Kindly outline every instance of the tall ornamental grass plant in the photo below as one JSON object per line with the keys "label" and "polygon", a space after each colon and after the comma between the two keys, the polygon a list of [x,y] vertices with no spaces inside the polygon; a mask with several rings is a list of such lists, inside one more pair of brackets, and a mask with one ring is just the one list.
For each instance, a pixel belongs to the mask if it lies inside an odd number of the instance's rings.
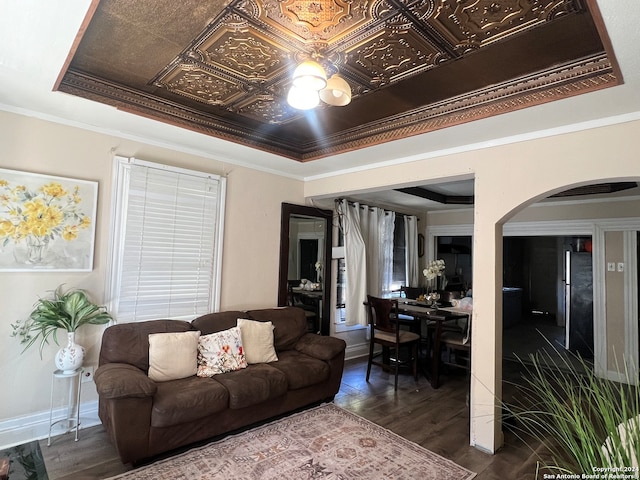
{"label": "tall ornamental grass plant", "polygon": [[[575,474],[583,478],[611,479],[616,478],[635,479],[640,478],[638,467],[640,456],[640,388],[637,377],[632,379],[628,369],[624,369],[626,377],[624,383],[615,382],[596,376],[591,365],[579,356],[575,356],[575,363],[554,349],[554,353],[542,350],[530,355],[528,361],[521,361],[524,368],[521,381],[514,387],[519,394],[511,405],[505,406],[516,434],[528,435],[539,441],[549,452],[551,460],[542,461],[543,469],[554,474]],[[590,478],[582,475],[595,475]]]}

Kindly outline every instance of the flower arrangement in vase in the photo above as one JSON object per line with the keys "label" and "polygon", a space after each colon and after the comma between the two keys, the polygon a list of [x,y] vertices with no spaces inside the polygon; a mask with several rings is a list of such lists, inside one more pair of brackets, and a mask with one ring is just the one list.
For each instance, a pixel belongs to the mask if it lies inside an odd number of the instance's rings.
{"label": "flower arrangement in vase", "polygon": [[12,336],[19,337],[25,346],[23,352],[39,340],[39,347],[41,358],[44,345],[48,343],[50,336],[59,345],[57,337],[57,329],[64,329],[67,333],[67,344],[58,351],[55,357],[56,367],[66,373],[72,372],[81,367],[84,359],[84,348],[75,343],[75,331],[84,324],[105,324],[113,318],[107,311],[105,307],[96,305],[89,300],[85,291],[78,289],[72,289],[64,292],[61,285],[53,293],[53,298],[40,298],[36,303],[27,320],[23,322],[19,321],[11,325],[13,329]]}
{"label": "flower arrangement in vase", "polygon": [[[445,263],[443,259],[438,259],[430,262],[427,266],[428,267],[423,270],[423,274],[427,281],[428,290],[438,290],[438,278],[443,276],[443,273],[445,269]],[[434,289],[432,283],[435,279],[435,287]]]}

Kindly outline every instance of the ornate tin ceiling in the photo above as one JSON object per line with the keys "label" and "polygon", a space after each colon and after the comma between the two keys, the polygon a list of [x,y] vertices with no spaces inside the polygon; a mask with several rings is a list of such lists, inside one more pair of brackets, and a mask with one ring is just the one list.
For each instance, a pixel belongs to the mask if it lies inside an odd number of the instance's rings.
{"label": "ornate tin ceiling", "polygon": [[[236,0],[232,1],[170,0],[95,0],[58,83],[58,90],[113,105],[122,109],[302,161],[306,161],[619,84],[623,81],[607,48],[608,42],[594,2],[579,0],[368,0]],[[289,107],[285,101],[294,67],[308,56],[318,59],[330,73],[338,70],[351,86],[354,100],[346,107],[322,106],[306,113]]]}

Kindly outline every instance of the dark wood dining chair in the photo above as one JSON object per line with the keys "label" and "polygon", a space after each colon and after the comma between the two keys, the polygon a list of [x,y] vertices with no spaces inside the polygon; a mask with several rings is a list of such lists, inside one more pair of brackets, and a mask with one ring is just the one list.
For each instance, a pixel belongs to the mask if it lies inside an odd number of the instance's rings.
{"label": "dark wood dining chair", "polygon": [[440,345],[444,351],[441,354],[441,363],[448,366],[465,369],[468,374],[470,373],[471,353],[471,316],[469,315],[458,331],[451,329],[444,331],[440,334]]}
{"label": "dark wood dining chair", "polygon": [[[395,376],[394,388],[397,392],[399,367],[404,363],[411,362],[414,379],[417,380],[418,370],[417,366],[418,358],[418,343],[420,339],[420,335],[400,328],[400,324],[398,320],[398,301],[394,299],[386,299],[368,295],[366,303],[370,328],[370,346],[366,378],[367,383],[370,377],[371,366],[375,365],[385,368],[393,368]],[[400,357],[401,346],[407,348],[410,352],[410,357],[407,362],[401,362]],[[374,354],[375,344],[383,346],[383,361],[373,360],[380,355]],[[394,352],[389,356],[387,364],[385,350]]]}

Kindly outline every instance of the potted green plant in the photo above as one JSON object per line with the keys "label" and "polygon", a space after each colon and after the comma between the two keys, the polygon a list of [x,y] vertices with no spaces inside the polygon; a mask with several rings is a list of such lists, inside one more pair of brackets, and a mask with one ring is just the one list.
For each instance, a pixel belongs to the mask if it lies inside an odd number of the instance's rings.
{"label": "potted green plant", "polygon": [[528,361],[522,361],[523,370],[521,382],[515,386],[520,395],[516,402],[506,406],[507,417],[512,416],[512,429],[522,432],[544,446],[551,459],[541,461],[543,469],[551,474],[545,478],[560,478],[560,474],[575,475],[587,475],[580,478],[623,478],[611,476],[617,473],[633,474],[624,478],[637,478],[640,459],[640,383],[624,368],[626,382],[616,382],[597,376],[591,365],[577,354],[573,356],[573,361],[553,347],[551,352],[544,350],[529,356]]}
{"label": "potted green plant", "polygon": [[53,293],[52,298],[41,298],[35,303],[34,307],[27,320],[23,322],[19,321],[11,325],[13,329],[12,336],[19,337],[25,346],[23,352],[39,341],[40,356],[51,336],[58,345],[57,333],[60,328],[67,331],[67,345],[59,350],[55,357],[56,367],[66,373],[72,372],[81,367],[84,359],[84,348],[75,343],[75,331],[84,324],[104,324],[112,320],[112,316],[106,311],[106,307],[96,305],[90,301],[85,291],[80,289],[71,289],[65,292],[60,285]]}

